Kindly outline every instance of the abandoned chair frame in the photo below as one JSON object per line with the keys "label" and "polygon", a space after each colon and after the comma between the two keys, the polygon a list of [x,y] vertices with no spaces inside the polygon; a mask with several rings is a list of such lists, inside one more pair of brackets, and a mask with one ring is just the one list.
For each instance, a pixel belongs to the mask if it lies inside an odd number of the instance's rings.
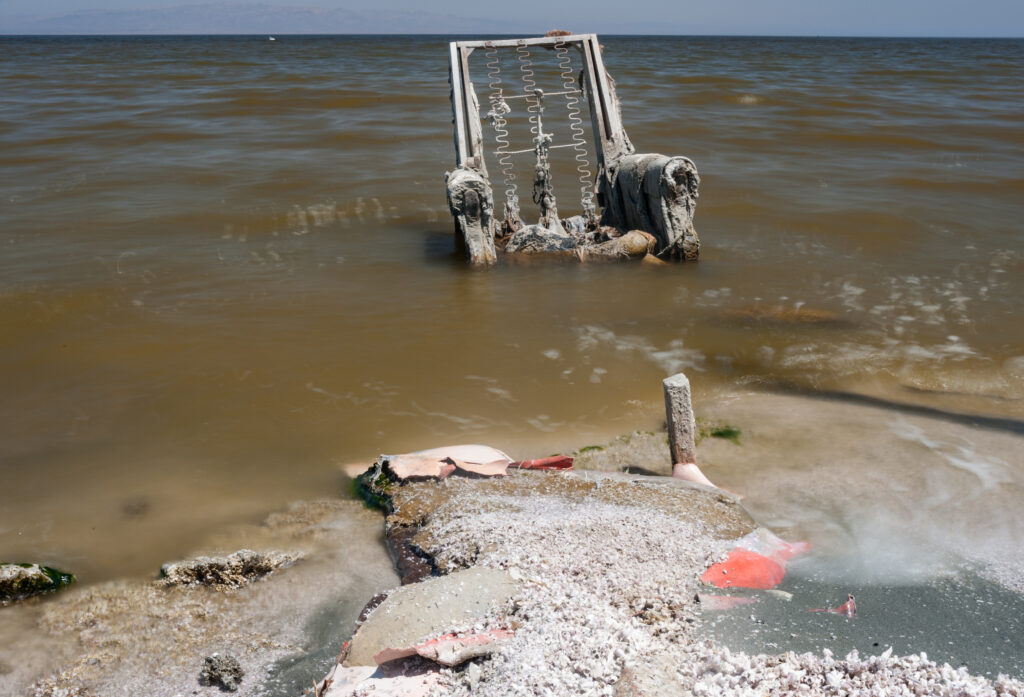
{"label": "abandoned chair frame", "polygon": [[[613,82],[604,68],[599,41],[595,33],[486,41],[459,41],[450,43],[449,70],[457,168],[446,174],[447,199],[455,222],[457,243],[463,247],[470,264],[485,265],[496,263],[496,239],[506,242],[506,251],[565,251],[595,249],[630,231],[641,230],[650,241],[648,249],[662,258],[697,259],[700,245],[692,223],[700,180],[693,162],[689,158],[636,153],[622,125],[621,111]],[[506,186],[503,218],[498,219],[486,162],[484,132],[479,100],[470,76],[470,57],[477,49],[486,52],[490,92],[486,116],[495,132],[496,149],[491,151],[498,160]],[[560,220],[551,185],[549,154],[554,148],[572,148],[578,165],[582,214],[571,219]],[[516,183],[508,157],[529,152],[536,156],[533,197],[540,210],[537,224],[523,225]],[[511,150],[504,116],[510,111],[507,101],[520,99],[526,100],[534,145],[528,149]],[[563,96],[567,103],[571,142],[552,145],[550,133],[544,133],[542,118],[544,98]],[[556,51],[562,85],[559,91],[544,93],[535,83],[530,49],[539,47]],[[501,78],[497,51],[514,49],[521,73],[522,91],[507,92]],[[597,173],[591,174],[579,103],[584,99],[589,108]],[[515,244],[516,236],[531,235],[535,239],[556,240],[555,246]],[[576,49],[583,64],[578,78],[568,50]]]}

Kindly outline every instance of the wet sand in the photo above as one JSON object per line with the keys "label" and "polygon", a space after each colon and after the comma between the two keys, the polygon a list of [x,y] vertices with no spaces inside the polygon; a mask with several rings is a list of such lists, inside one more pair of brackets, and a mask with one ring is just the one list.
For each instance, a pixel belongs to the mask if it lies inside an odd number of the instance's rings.
{"label": "wet sand", "polygon": [[268,517],[262,524],[223,528],[210,535],[200,553],[219,554],[236,551],[241,543],[258,550],[286,550],[304,555],[298,563],[239,589],[167,586],[153,574],[148,578],[129,578],[69,589],[58,595],[0,609],[0,695],[12,697],[39,696],[51,697],[143,694],[161,697],[190,694],[218,694],[219,688],[201,685],[200,674],[205,657],[216,652],[235,655],[245,672],[238,695],[297,695],[334,662],[341,644],[367,598],[399,582],[383,545],[379,515],[355,501],[331,499],[298,503]]}

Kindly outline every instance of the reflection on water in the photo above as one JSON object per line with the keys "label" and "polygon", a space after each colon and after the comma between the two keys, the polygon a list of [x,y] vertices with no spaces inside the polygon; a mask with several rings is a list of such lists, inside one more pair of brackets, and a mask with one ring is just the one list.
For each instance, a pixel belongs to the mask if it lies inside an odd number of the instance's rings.
{"label": "reflection on water", "polygon": [[[538,261],[473,272],[454,257],[442,175],[452,162],[445,37],[288,37],[276,42],[244,38],[176,38],[0,39],[0,244],[0,381],[5,387],[1,423],[0,551],[4,557],[34,559],[74,568],[85,581],[150,570],[188,551],[204,526],[259,514],[292,498],[338,489],[335,464],[452,441],[480,441],[525,456],[576,446],[661,421],[660,379],[680,369],[691,373],[699,401],[741,385],[785,382],[814,389],[841,389],[960,411],[1021,417],[1024,397],[1024,328],[1015,320],[1024,286],[1024,251],[1018,233],[1024,144],[1018,121],[1024,90],[1014,75],[1024,53],[1021,41],[682,39],[604,38],[606,63],[617,81],[629,134],[640,150],[687,154],[704,178],[696,223],[704,245],[702,262],[665,268]],[[126,504],[146,500],[145,514],[125,517]]]}

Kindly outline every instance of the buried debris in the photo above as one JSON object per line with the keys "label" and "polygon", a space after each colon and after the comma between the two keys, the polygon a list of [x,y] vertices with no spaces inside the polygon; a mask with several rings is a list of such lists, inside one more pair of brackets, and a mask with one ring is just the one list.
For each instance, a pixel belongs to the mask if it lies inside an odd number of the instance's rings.
{"label": "buried debris", "polygon": [[[482,636],[471,640],[465,637],[460,640],[451,633],[467,623],[472,625],[487,618],[495,608],[508,600],[518,588],[517,582],[505,571],[483,567],[475,567],[396,588],[379,606],[372,610],[353,636],[344,666],[372,666],[398,657],[436,653],[450,659],[463,654],[469,655],[477,647],[496,642],[505,635],[489,635],[491,641],[485,642]],[[425,640],[439,636],[433,643]]]}
{"label": "buried debris", "polygon": [[503,641],[512,637],[512,632],[504,629],[493,629],[488,631],[466,634],[449,634],[412,645],[394,648],[390,647],[375,654],[374,661],[378,665],[399,659],[417,655],[450,667],[458,665],[470,659],[491,654]]}
{"label": "buried debris", "polygon": [[[577,259],[658,257],[693,260],[699,257],[699,242],[693,224],[700,179],[695,166],[689,158],[636,153],[624,129],[614,82],[603,67],[602,50],[596,35],[562,32],[544,37],[485,41],[460,41],[449,44],[450,78],[457,168],[446,174],[447,201],[456,227],[456,241],[473,265],[494,265],[498,252],[576,255]],[[575,169],[569,184],[579,195],[579,214],[561,218],[555,195],[555,175],[562,176],[551,160],[562,151],[568,164]],[[483,109],[471,78],[471,56],[476,50],[485,55],[489,91]],[[537,209],[537,223],[524,225],[517,182],[532,179],[532,200]],[[504,196],[502,216],[497,215],[488,165],[499,170]],[[562,111],[567,124],[555,129],[545,123],[547,109]],[[509,135],[527,130],[532,134],[530,145],[518,148]],[[485,137],[485,118],[494,134]]]}
{"label": "buried debris", "polygon": [[817,612],[841,615],[850,618],[856,617],[856,603],[854,595],[848,594],[846,602],[835,608],[830,608],[810,609],[809,612]]}
{"label": "buried debris", "polygon": [[335,697],[370,694],[380,697],[413,697],[427,694],[443,683],[439,670],[442,666],[453,667],[475,658],[491,654],[513,636],[512,631],[503,627],[483,628],[489,620],[503,621],[500,617],[505,605],[519,589],[519,583],[506,571],[485,567],[473,567],[396,588],[378,603],[371,605],[330,673],[316,688],[317,695]]}
{"label": "buried debris", "polygon": [[201,556],[191,560],[164,564],[161,568],[161,577],[167,585],[204,585],[234,587],[241,587],[278,569],[289,566],[301,558],[301,555],[276,552],[259,553],[245,548],[229,555],[218,557]]}
{"label": "buried debris", "polygon": [[438,671],[439,665],[418,657],[388,662],[380,666],[348,666],[336,664],[329,674],[316,688],[317,697],[348,697],[368,695],[375,697],[425,697],[444,685],[444,680]]}

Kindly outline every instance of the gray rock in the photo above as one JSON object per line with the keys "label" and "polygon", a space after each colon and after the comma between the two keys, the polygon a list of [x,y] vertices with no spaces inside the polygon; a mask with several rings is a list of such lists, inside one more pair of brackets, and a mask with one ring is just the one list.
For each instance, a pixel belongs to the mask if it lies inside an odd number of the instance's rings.
{"label": "gray rock", "polygon": [[374,609],[352,638],[349,653],[344,662],[346,666],[373,666],[374,656],[384,649],[410,646],[427,637],[449,631],[460,625],[482,619],[487,616],[493,606],[510,598],[517,589],[517,583],[506,571],[485,567],[475,567],[401,587],[393,591],[381,605]]}
{"label": "gray rock", "polygon": [[559,253],[572,252],[578,245],[573,237],[560,228],[550,228],[537,224],[522,227],[513,234],[506,244],[505,251],[509,253]]}
{"label": "gray rock", "polygon": [[222,690],[232,692],[237,691],[243,677],[244,673],[238,660],[230,654],[222,655],[215,653],[206,657],[200,676],[201,682],[208,685],[218,685]]}
{"label": "gray rock", "polygon": [[244,549],[222,557],[198,557],[192,560],[164,564],[161,569],[161,576],[168,585],[191,585],[196,584],[235,587],[245,586],[251,581],[266,575],[280,568],[289,566],[298,560],[302,555],[276,552],[262,553]]}
{"label": "gray rock", "polygon": [[36,564],[18,563],[0,563],[0,605],[2,605],[29,597],[58,590],[76,581],[74,575],[57,569]]}

